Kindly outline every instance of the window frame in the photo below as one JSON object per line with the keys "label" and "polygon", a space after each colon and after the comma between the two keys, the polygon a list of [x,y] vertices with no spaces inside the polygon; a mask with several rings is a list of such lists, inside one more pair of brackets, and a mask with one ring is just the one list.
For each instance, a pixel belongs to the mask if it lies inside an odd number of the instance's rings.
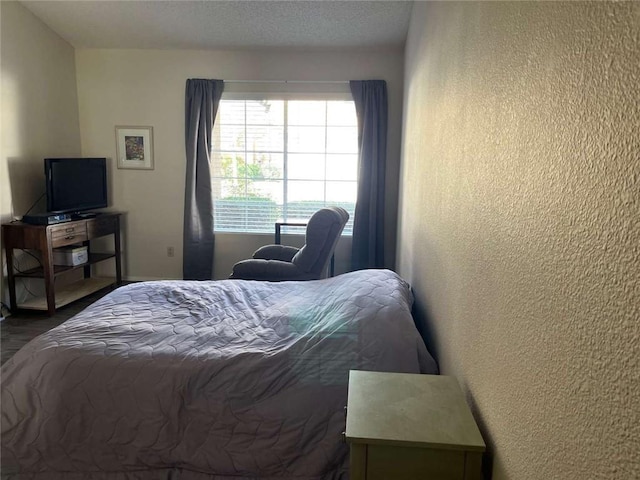
{"label": "window frame", "polygon": [[[318,92],[298,91],[294,92],[270,91],[263,92],[251,91],[225,91],[222,95],[220,102],[227,101],[261,101],[265,100],[284,101],[330,101],[355,102],[345,81],[346,91],[341,84],[337,90],[334,85],[331,86],[334,91],[324,92]],[[288,123],[288,109],[285,103],[283,123],[283,152],[269,152],[272,153],[282,153],[283,159],[282,178],[274,179],[283,183],[282,200],[282,214],[278,220],[300,220],[299,216],[289,216],[287,210],[289,206],[288,197],[289,188],[287,184],[290,180],[288,169],[288,156],[297,152],[290,152],[288,148],[288,131],[291,126]],[[262,235],[270,233],[266,231],[236,230],[215,230],[217,222],[214,226],[214,234],[239,234]],[[326,198],[328,180],[327,175],[327,164],[325,160],[323,180],[298,179],[302,181],[314,181],[321,182],[324,190],[324,197]],[[323,154],[326,161],[327,151],[327,131],[329,127],[325,116],[324,128],[325,132],[325,146]],[[351,212],[350,224],[344,230],[343,235],[352,236],[353,212]],[[211,152],[212,156],[217,153],[227,151],[220,149],[216,150],[212,141]],[[223,180],[231,177],[214,176],[212,170],[211,175],[212,179]],[[358,180],[357,174],[355,180],[344,180],[344,182],[354,183],[357,190]],[[299,233],[294,229],[290,232],[283,229],[283,234],[292,233]],[[353,155],[353,152],[345,152],[341,154]],[[357,143],[355,155],[358,155],[358,146]],[[354,197],[353,204],[354,212],[356,200]],[[247,151],[245,145],[245,160]],[[244,125],[246,130],[246,116]]]}

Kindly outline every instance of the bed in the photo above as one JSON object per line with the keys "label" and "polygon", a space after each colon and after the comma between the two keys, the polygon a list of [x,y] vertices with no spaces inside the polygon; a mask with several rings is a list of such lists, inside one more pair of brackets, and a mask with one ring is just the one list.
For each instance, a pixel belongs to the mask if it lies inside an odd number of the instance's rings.
{"label": "bed", "polygon": [[349,369],[436,374],[436,365],[415,328],[410,312],[412,301],[411,289],[399,276],[388,270],[364,270],[318,281],[273,283],[235,280],[202,282],[188,281],[160,281],[131,284],[113,291],[71,319],[30,342],[2,367],[2,477],[7,479],[214,480],[265,479],[331,480],[348,479],[348,447],[342,440]]}

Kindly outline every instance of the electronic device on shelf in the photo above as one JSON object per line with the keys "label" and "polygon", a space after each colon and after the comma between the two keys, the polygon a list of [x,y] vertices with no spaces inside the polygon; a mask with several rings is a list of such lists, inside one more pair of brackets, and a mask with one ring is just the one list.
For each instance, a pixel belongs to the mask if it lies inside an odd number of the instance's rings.
{"label": "electronic device on shelf", "polygon": [[70,214],[60,213],[62,214],[42,213],[34,213],[36,214],[24,215],[22,218],[22,222],[34,225],[50,225],[64,222],[72,220],[72,216]]}
{"label": "electronic device on shelf", "polygon": [[49,215],[66,213],[71,215],[69,219],[92,218],[96,213],[89,213],[85,211],[100,208],[108,207],[107,188],[107,179],[106,158],[46,158],[44,162],[46,189],[47,211]]}

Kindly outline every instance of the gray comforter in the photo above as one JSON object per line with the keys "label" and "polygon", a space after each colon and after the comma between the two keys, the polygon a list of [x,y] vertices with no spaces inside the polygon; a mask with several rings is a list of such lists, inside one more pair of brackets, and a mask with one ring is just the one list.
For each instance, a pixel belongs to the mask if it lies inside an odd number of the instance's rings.
{"label": "gray comforter", "polygon": [[68,321],[29,343],[2,367],[2,466],[3,478],[32,479],[237,479],[241,478],[327,480],[347,478],[348,448],[341,440],[349,369],[435,373],[435,366],[415,328],[410,313],[412,299],[409,286],[392,271],[371,269],[320,281],[271,283],[233,280],[204,282],[174,281],[143,282],[119,288]]}

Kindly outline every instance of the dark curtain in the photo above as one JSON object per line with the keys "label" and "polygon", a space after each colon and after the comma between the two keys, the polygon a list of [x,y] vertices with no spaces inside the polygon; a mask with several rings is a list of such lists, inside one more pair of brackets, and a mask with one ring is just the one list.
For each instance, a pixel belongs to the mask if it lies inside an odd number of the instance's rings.
{"label": "dark curtain", "polygon": [[185,104],[185,118],[186,178],[183,242],[183,278],[191,280],[212,280],[214,245],[213,220],[213,202],[211,180],[210,155],[212,144],[213,125],[224,86],[223,80],[190,79],[186,81]]}
{"label": "dark curtain", "polygon": [[357,112],[359,153],[358,166],[358,189],[354,220],[352,244],[352,270],[384,267],[384,222],[385,176],[388,108],[386,82],[381,80],[370,81],[351,81],[350,86]]}

